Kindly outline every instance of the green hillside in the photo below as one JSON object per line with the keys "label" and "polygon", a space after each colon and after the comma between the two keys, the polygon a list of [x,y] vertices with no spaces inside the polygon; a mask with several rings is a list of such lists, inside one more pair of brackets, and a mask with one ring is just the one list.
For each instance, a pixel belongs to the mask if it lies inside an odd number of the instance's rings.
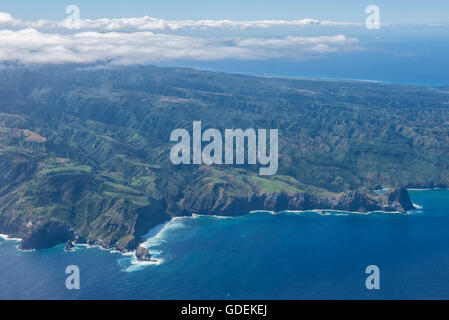
{"label": "green hillside", "polygon": [[[342,192],[355,190],[375,201],[382,201],[371,190],[387,187],[447,187],[449,183],[449,88],[425,87],[365,82],[302,80],[244,76],[174,68],[138,67],[102,68],[71,66],[41,66],[37,67],[12,67],[0,69],[0,233],[22,236],[35,232],[49,221],[62,223],[83,241],[96,242],[106,247],[117,246],[121,249],[135,248],[142,235],[155,225],[175,216],[195,213],[226,214],[248,209],[254,204],[264,207],[270,197],[288,194],[285,207],[298,202],[298,195],[306,195],[302,203],[314,203],[304,208],[329,205]],[[250,128],[279,129],[279,169],[276,176],[259,176],[256,165],[222,166],[173,166],[169,160],[171,130],[185,128],[191,132],[193,120],[201,120],[204,128]]]}

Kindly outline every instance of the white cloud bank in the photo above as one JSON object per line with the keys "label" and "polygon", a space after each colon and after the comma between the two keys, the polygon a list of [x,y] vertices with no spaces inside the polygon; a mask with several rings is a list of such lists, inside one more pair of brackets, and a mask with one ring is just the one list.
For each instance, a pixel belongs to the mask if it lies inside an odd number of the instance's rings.
{"label": "white cloud bank", "polygon": [[[221,20],[167,20],[146,16],[145,17],[127,18],[111,19],[107,18],[99,19],[80,19],[79,22],[80,29],[102,31],[136,31],[151,30],[155,31],[168,30],[174,31],[179,30],[204,30],[213,28],[230,29],[265,28],[276,27],[291,27],[314,26],[363,26],[363,23],[343,22],[327,21],[315,19],[285,20],[267,20],[245,21]],[[0,26],[6,27],[47,29],[56,28],[68,28],[67,20],[55,21],[46,20],[28,21],[14,18],[8,13],[0,12]]]}
{"label": "white cloud bank", "polygon": [[155,33],[147,31],[131,32],[83,32],[66,34],[54,33],[43,33],[35,29],[28,28],[20,30],[0,30],[0,62],[10,62],[26,64],[39,63],[88,63],[105,62],[113,64],[141,64],[150,62],[180,60],[200,60],[205,61],[229,59],[263,59],[280,58],[303,59],[321,56],[328,53],[361,50],[357,39],[339,35],[333,36],[299,37],[290,36],[279,38],[233,37],[221,37],[217,38],[185,36]]}
{"label": "white cloud bank", "polygon": [[303,59],[318,57],[328,53],[361,50],[357,39],[342,35],[330,36],[293,36],[266,38],[262,37],[251,37],[223,36],[219,37],[166,34],[162,31],[191,30],[218,28],[244,29],[249,28],[267,28],[275,26],[341,25],[345,23],[307,19],[291,21],[279,20],[249,21],[214,20],[199,20],[171,21],[149,17],[113,19],[80,20],[80,29],[67,31],[67,21],[50,21],[46,20],[28,21],[16,19],[7,13],[0,12],[0,63],[10,62],[23,64],[42,63],[91,63],[104,62],[112,64],[140,64],[161,61],[186,60],[198,60],[205,61],[231,59],[245,59],[249,60],[278,58]]}

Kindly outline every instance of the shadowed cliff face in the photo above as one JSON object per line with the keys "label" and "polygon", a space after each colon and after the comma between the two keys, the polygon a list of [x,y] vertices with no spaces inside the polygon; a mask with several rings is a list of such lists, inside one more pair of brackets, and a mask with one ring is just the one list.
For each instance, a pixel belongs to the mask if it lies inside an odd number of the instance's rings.
{"label": "shadowed cliff face", "polygon": [[25,250],[34,249],[44,249],[52,247],[58,244],[66,242],[69,240],[74,240],[75,236],[75,231],[68,225],[64,223],[51,221],[52,222],[38,222],[37,225],[32,226],[28,232],[26,233],[21,242],[20,248]]}
{"label": "shadowed cliff face", "polygon": [[407,211],[415,209],[415,207],[411,201],[407,190],[403,188],[399,188],[401,189],[392,189],[387,192],[385,196],[386,198],[386,204],[384,204],[384,207],[388,209],[392,208],[401,208],[402,210],[398,209],[397,211],[403,211],[401,210]]}
{"label": "shadowed cliff face", "polygon": [[[328,198],[308,194],[292,193],[270,193],[254,194],[244,197],[229,198],[225,200],[215,198],[213,194],[201,195],[206,202],[198,201],[191,203],[184,201],[184,207],[181,214],[190,215],[194,213],[209,215],[236,215],[253,210],[281,211],[288,210],[303,210],[326,209],[362,212],[381,211],[395,211],[404,212],[414,209],[406,189],[392,189],[386,195],[374,197],[355,191],[344,192],[334,197]],[[20,245],[21,249],[43,249],[75,239],[80,242],[87,241],[67,224],[59,221],[36,221],[33,223],[29,222],[27,230]],[[150,208],[138,210],[137,218],[130,236],[126,238],[122,245],[124,250],[132,250],[137,247],[140,260],[147,260],[151,259],[143,247],[138,247],[140,237],[155,225],[169,219],[169,215],[164,212],[165,208],[161,205],[156,212]],[[112,237],[88,242],[98,244],[106,248],[117,246],[117,242]],[[100,228],[109,228],[104,225]]]}
{"label": "shadowed cliff face", "polygon": [[277,212],[288,210],[304,210],[327,209],[354,212],[388,211],[405,212],[414,209],[406,189],[393,189],[383,196],[376,195],[372,193],[366,194],[356,191],[349,191],[329,197],[305,193],[286,193],[288,192],[254,194],[247,196],[240,196],[223,199],[217,198],[213,193],[207,194],[203,194],[197,198],[183,199],[184,210],[186,214],[191,213],[203,214],[232,215],[243,213],[253,210],[264,210]]}
{"label": "shadowed cliff face", "polygon": [[[449,109],[446,89],[373,83],[279,79],[156,67],[90,68],[66,65],[0,69],[0,232],[24,239],[24,248],[45,247],[74,237],[79,241],[127,250],[136,248],[142,237],[150,228],[173,217],[195,213],[233,215],[255,210],[296,210],[329,209],[366,212],[378,210],[403,212],[414,208],[405,189],[392,189],[383,197],[367,191],[384,187],[449,186]],[[275,176],[259,176],[257,166],[174,166],[169,160],[171,132],[179,127],[191,131],[194,120],[202,121],[204,126],[222,131],[228,128],[279,129],[279,170]]]}

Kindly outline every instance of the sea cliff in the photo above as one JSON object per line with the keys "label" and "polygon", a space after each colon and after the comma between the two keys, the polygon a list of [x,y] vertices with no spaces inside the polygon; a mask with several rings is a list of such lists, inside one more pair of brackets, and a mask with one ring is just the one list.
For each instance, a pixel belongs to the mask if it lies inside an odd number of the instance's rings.
{"label": "sea cliff", "polygon": [[[183,199],[181,203],[183,207],[177,212],[160,212],[155,215],[150,212],[140,211],[131,232],[127,236],[128,241],[122,246],[111,238],[86,239],[82,234],[82,230],[77,230],[67,223],[53,219],[36,219],[7,221],[0,220],[0,233],[4,233],[16,238],[22,238],[20,248],[28,250],[49,248],[58,244],[70,241],[99,245],[104,248],[116,248],[125,251],[138,249],[140,260],[149,260],[150,258],[139,244],[142,240],[143,235],[154,226],[164,221],[169,220],[171,216],[188,216],[193,214],[230,216],[243,214],[255,210],[262,210],[271,211],[332,209],[350,212],[370,212],[374,211],[397,212],[405,212],[414,209],[407,190],[403,188],[391,189],[384,195],[378,195],[374,193],[365,193],[357,191],[347,191],[331,197],[318,196],[314,194],[285,192],[252,194],[247,196],[225,198],[221,197],[215,199],[213,194],[205,195]],[[163,207],[158,207],[158,210],[163,210]]]}

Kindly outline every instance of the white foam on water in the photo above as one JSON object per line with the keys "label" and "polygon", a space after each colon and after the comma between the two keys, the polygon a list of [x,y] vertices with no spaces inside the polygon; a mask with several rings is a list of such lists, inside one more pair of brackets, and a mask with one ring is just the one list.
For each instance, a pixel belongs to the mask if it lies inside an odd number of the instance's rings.
{"label": "white foam on water", "polygon": [[151,261],[142,261],[138,260],[135,254],[135,251],[131,251],[124,254],[124,255],[129,257],[123,258],[118,262],[126,263],[125,264],[125,265],[129,265],[122,271],[128,272],[132,272],[141,270],[146,267],[149,266],[153,265],[158,265],[162,264],[165,260],[161,257],[157,256],[162,253],[162,251],[154,250],[148,250],[150,254],[151,258]]}
{"label": "white foam on water", "polygon": [[424,212],[423,210],[423,206],[421,206],[415,203],[411,203],[415,206],[415,209],[408,211],[408,214],[414,215],[415,214],[420,214]]}
{"label": "white foam on water", "polygon": [[248,214],[261,214],[259,213],[265,214],[276,215],[281,214],[287,212],[295,212],[295,210],[287,211],[288,210],[280,211],[262,210],[252,210],[248,212],[250,213]]}
{"label": "white foam on water", "polygon": [[162,259],[156,259],[153,261],[141,261],[135,260],[133,259],[130,263],[132,264],[123,271],[128,272],[132,272],[141,270],[148,266],[153,265],[159,265],[163,263],[165,261]]}
{"label": "white foam on water", "polygon": [[16,245],[16,247],[18,251],[27,252],[33,252],[38,250],[35,249],[24,249],[20,248],[19,244],[17,247]]}
{"label": "white foam on water", "polygon": [[407,214],[407,213],[396,211],[381,211],[381,210],[366,212],[352,211],[350,212],[342,210],[328,209],[316,209],[312,210],[285,210],[280,213],[293,213],[297,215],[305,214],[309,213],[313,213],[317,214],[321,216],[339,216],[360,215],[370,215],[379,213],[388,214]]}
{"label": "white foam on water", "polygon": [[299,215],[311,213],[317,214],[321,216],[329,216],[333,215],[340,216],[347,216],[353,214],[364,215],[368,215],[378,213],[402,213],[400,212],[394,212],[378,211],[364,212],[352,211],[350,212],[342,210],[328,209],[314,209],[310,210],[283,210],[278,212],[262,210],[254,210],[249,212],[250,214],[263,213],[268,213],[274,215],[278,214],[289,213],[297,215]]}
{"label": "white foam on water", "polygon": [[[235,219],[235,216],[226,216],[212,215],[208,215],[192,214],[191,218],[195,219],[198,218],[204,218],[221,219]],[[186,218],[188,218],[187,216]]]}
{"label": "white foam on water", "polygon": [[140,270],[148,266],[155,265],[159,265],[163,263],[165,259],[161,258],[157,258],[152,255],[154,254],[151,254],[151,261],[140,261],[136,258],[134,252],[131,258],[123,258],[126,260],[121,260],[128,264],[131,264],[122,271],[128,272],[132,272]]}
{"label": "white foam on water", "polygon": [[184,220],[189,219],[189,217],[175,217],[169,221],[162,224],[158,225],[153,228],[146,234],[143,237],[147,239],[146,241],[141,244],[141,245],[149,250],[160,245],[166,241],[166,237],[167,233],[176,229],[183,228],[185,227]]}
{"label": "white foam on water", "polygon": [[0,238],[6,241],[10,241],[19,242],[23,240],[19,238],[12,238],[5,234],[0,234]]}
{"label": "white foam on water", "polygon": [[291,213],[299,215],[301,214],[314,213],[318,213],[318,214],[323,210],[284,210],[279,213]]}
{"label": "white foam on water", "polygon": [[183,222],[187,219],[194,219],[200,217],[197,215],[190,217],[177,217],[173,218],[169,221],[158,225],[154,227],[146,234],[142,237],[148,239],[140,245],[147,249],[151,257],[151,261],[139,261],[135,255],[135,251],[129,252],[126,254],[130,256],[120,260],[126,264],[130,264],[122,271],[128,272],[132,272],[140,270],[148,266],[154,265],[160,265],[166,260],[162,257],[163,251],[157,248],[166,241],[167,233],[177,229],[186,227]]}
{"label": "white foam on water", "polygon": [[250,214],[265,213],[274,214],[278,214],[279,212],[272,211],[266,210],[253,210],[249,211]]}
{"label": "white foam on water", "polygon": [[75,245],[74,243],[75,247],[80,247],[91,248],[92,246],[92,245],[85,243],[75,243]]}
{"label": "white foam on water", "polygon": [[421,206],[415,203],[412,203],[414,207],[415,205],[416,209],[423,209],[423,206]]}

